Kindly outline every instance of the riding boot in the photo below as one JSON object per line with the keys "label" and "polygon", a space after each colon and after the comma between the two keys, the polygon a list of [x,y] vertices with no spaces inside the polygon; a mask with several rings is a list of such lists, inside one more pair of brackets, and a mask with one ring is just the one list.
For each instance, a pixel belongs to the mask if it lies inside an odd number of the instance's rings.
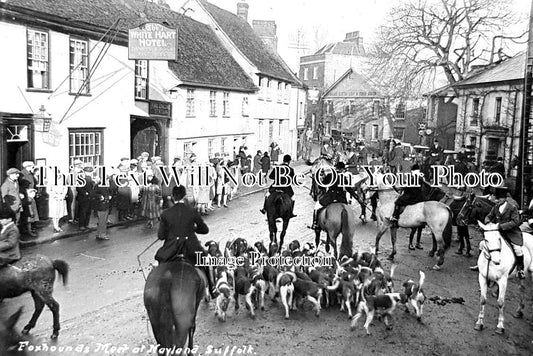
{"label": "riding boot", "polygon": [[262,209],[260,209],[260,211],[262,214],[266,214],[266,206],[267,198],[269,197],[265,196],[264,200],[264,204]]}
{"label": "riding boot", "polygon": [[523,255],[521,256],[516,256],[517,275],[519,279],[525,279],[524,268],[524,257]]}
{"label": "riding boot", "polygon": [[295,201],[293,200],[291,200],[291,218],[293,218],[297,216],[297,215],[294,214],[294,209]]}

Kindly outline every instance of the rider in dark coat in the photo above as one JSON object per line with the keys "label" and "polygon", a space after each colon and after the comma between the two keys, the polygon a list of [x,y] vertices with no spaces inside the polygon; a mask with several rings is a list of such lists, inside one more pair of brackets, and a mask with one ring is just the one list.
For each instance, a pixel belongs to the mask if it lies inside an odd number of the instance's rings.
{"label": "rider in dark coat", "polygon": [[317,200],[313,214],[313,222],[311,229],[318,230],[317,218],[320,210],[335,202],[346,204],[348,204],[346,195],[347,191],[355,199],[359,200],[356,191],[351,187],[345,187],[341,186],[342,180],[340,174],[346,172],[345,164],[342,162],[338,162],[335,167],[337,174],[336,176],[332,173],[326,174],[322,182],[322,186],[329,186],[328,190]]}
{"label": "rider in dark coat", "polygon": [[523,242],[523,237],[520,228],[520,220],[517,207],[507,200],[508,189],[504,187],[497,187],[495,190],[495,195],[498,202],[492,209],[485,219],[485,223],[497,223],[502,236],[508,242],[509,242],[514,251],[516,258],[517,272],[519,279],[524,279],[524,260],[522,248]]}
{"label": "rider in dark coat", "polygon": [[[294,192],[292,188],[292,183],[294,180],[295,174],[294,170],[290,165],[291,160],[291,156],[287,154],[283,158],[283,163],[279,166],[274,166],[272,170],[269,175],[269,179],[274,180],[273,184],[269,188],[264,200],[264,207],[259,211],[263,214],[267,213],[266,212],[266,203],[268,198],[270,194],[276,191],[282,191],[289,195],[291,199],[291,218],[297,216],[294,213]],[[288,185],[280,186],[276,185],[276,177],[280,176],[283,174],[288,176],[290,180]],[[288,168],[288,173],[283,172]],[[283,179],[279,182],[282,183]]]}
{"label": "rider in dark coat", "polygon": [[[173,198],[176,203],[173,207],[165,210],[161,215],[161,220],[158,233],[158,239],[164,240],[164,244],[156,253],[155,258],[159,263],[163,263],[173,261],[181,254],[185,253],[184,258],[193,265],[197,265],[196,256],[196,251],[201,252],[204,256],[206,253],[196,235],[196,233],[201,234],[207,234],[210,230],[203,220],[198,211],[185,202],[186,189],[182,184],[173,188]],[[209,278],[209,288],[213,297],[214,292],[213,287]],[[209,275],[207,268],[202,268],[208,277]]]}
{"label": "rider in dark coat", "polygon": [[[398,227],[398,221],[401,207],[417,204],[418,203],[424,201],[424,197],[421,193],[421,186],[403,187],[403,193],[399,196],[395,202],[394,212],[390,220],[393,227]],[[416,174],[419,172],[420,168],[418,164],[414,164],[411,168],[411,174]]]}

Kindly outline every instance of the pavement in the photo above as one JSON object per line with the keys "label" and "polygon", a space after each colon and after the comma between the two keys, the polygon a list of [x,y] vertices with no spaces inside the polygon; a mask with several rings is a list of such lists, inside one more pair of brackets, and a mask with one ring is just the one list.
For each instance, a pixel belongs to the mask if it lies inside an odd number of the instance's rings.
{"label": "pavement", "polygon": [[[77,224],[69,223],[65,223],[61,225],[62,232],[56,233],[53,230],[51,219],[40,221],[36,237],[21,236],[20,241],[20,247],[25,248],[46,243],[50,243],[58,240],[76,236],[92,234],[96,232],[97,218],[91,215],[91,219],[89,225],[89,229],[84,231],[80,231]],[[118,214],[115,208],[109,216],[110,223],[107,228],[120,227],[126,228],[128,227],[146,223],[146,220],[142,218],[134,221],[118,221]],[[256,185],[251,187],[242,186],[238,187],[237,193],[232,200],[237,199],[266,190],[269,185],[263,186]],[[296,173],[304,173],[310,168],[302,160],[294,162],[292,165]],[[211,214],[217,214],[215,212]]]}

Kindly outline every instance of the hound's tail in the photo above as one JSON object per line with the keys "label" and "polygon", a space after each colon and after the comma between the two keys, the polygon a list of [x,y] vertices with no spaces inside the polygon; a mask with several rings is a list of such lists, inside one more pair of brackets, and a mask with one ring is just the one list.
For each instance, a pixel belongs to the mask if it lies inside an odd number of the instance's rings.
{"label": "hound's tail", "polygon": [[419,290],[421,290],[423,286],[425,279],[425,273],[423,271],[419,271],[420,276],[419,283]]}
{"label": "hound's tail", "polygon": [[53,260],[53,266],[55,270],[57,270],[62,279],[64,287],[65,286],[66,286],[68,282],[69,266],[65,261],[61,260]]}

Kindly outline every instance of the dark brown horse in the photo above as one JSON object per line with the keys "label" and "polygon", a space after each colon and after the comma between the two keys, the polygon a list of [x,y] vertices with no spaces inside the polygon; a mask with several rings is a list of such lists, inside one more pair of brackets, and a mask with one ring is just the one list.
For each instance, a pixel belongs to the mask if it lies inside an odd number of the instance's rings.
{"label": "dark brown horse", "polygon": [[[327,232],[326,252],[329,253],[330,245],[332,245],[334,250],[334,254],[336,258],[344,256],[352,257],[353,239],[355,228],[355,213],[348,205],[341,203],[332,203],[320,211],[318,218],[318,224],[320,228],[316,232],[316,237],[315,242],[317,247],[319,246],[321,229]],[[343,236],[340,249],[340,256],[338,256],[336,243],[337,237],[341,232]]]}
{"label": "dark brown horse", "polygon": [[22,355],[23,356],[27,354],[25,350],[19,351],[18,350],[20,343],[23,339],[21,335],[15,330],[15,326],[22,312],[22,308],[18,308],[20,309],[10,316],[5,320],[0,320],[0,355],[4,356],[18,355],[18,356]]}
{"label": "dark brown horse", "polygon": [[283,223],[280,238],[279,248],[282,248],[285,236],[291,216],[291,206],[292,202],[290,196],[286,193],[280,190],[276,190],[268,196],[266,203],[266,210],[271,242],[277,242],[276,237],[277,232],[276,219],[281,218]]}
{"label": "dark brown horse", "polygon": [[197,310],[205,293],[207,281],[192,264],[185,260],[179,260],[171,262],[163,263],[152,270],[148,276],[144,290],[144,304],[147,311],[155,338],[160,347],[160,351],[166,348],[185,348],[188,339],[188,347],[191,351],[195,345],[193,339],[196,327],[196,320]]}
{"label": "dark brown horse", "polygon": [[13,264],[0,269],[0,299],[17,297],[26,292],[31,292],[35,307],[35,310],[29,323],[24,327],[22,333],[27,334],[34,327],[46,303],[53,315],[53,331],[51,338],[55,340],[58,336],[60,328],[59,313],[59,305],[52,295],[56,275],[56,271],[61,275],[64,285],[67,285],[69,266],[64,260],[54,260],[42,255],[37,255],[32,257],[25,257]]}

